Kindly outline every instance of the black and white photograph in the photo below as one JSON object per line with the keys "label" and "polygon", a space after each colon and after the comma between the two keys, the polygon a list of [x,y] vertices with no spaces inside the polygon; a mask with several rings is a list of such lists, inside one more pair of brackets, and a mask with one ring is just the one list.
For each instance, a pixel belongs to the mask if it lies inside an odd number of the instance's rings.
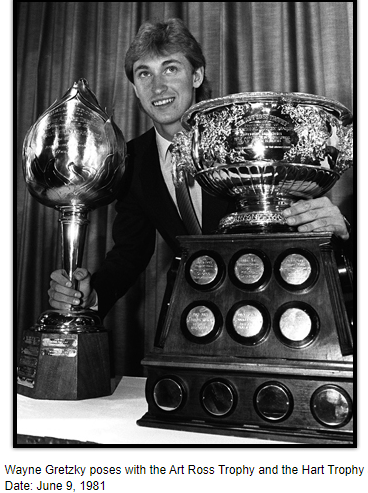
{"label": "black and white photograph", "polygon": [[321,480],[324,488],[344,482],[360,493],[368,465],[360,453],[364,421],[357,382],[364,381],[363,324],[357,324],[357,183],[363,155],[358,161],[356,127],[364,147],[364,137],[355,118],[365,110],[357,101],[357,50],[364,57],[364,45],[356,35],[362,2],[13,2],[14,127],[14,242],[13,409],[12,458],[4,459],[5,490],[121,491],[124,486],[147,487],[151,476],[159,476],[171,488],[203,488],[203,480],[247,486],[240,482],[252,477],[263,489],[276,481]]}

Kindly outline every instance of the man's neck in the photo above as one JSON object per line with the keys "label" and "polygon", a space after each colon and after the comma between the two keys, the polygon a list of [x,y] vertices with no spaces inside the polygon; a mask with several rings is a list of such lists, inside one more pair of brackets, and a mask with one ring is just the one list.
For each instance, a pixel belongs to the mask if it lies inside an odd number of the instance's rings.
{"label": "man's neck", "polygon": [[157,131],[163,138],[167,140],[172,141],[175,134],[183,129],[180,123],[176,122],[174,124],[168,125],[163,125],[156,122],[154,122],[154,125]]}

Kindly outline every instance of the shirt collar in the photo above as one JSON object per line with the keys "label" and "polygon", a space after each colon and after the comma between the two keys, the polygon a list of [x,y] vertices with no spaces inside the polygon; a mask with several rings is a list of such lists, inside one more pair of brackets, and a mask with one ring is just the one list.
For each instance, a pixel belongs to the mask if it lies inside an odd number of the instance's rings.
{"label": "shirt collar", "polygon": [[157,144],[160,161],[161,162],[165,162],[167,154],[168,149],[172,142],[168,140],[161,136],[157,130],[155,128],[156,136],[156,142]]}

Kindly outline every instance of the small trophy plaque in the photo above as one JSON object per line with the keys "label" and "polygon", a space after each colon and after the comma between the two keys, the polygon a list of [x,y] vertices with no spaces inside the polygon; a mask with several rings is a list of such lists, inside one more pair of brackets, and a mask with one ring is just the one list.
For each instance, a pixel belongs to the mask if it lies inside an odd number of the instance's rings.
{"label": "small trophy plaque", "polygon": [[[78,288],[72,273],[81,265],[88,221],[88,212],[113,201],[125,170],[126,145],[123,135],[112,119],[103,111],[85,79],[79,79],[62,98],[45,111],[27,133],[23,146],[23,170],[28,190],[40,203],[60,210],[62,254],[62,266],[73,285]],[[113,387],[113,365],[110,359],[109,336],[96,312],[78,307],[68,310],[49,310],[41,314],[34,326],[24,331],[18,368],[17,381],[18,393],[38,399],[57,399],[74,400],[110,395]]]}
{"label": "small trophy plaque", "polygon": [[352,291],[352,270],[342,242],[330,232],[300,233],[286,225],[281,211],[297,200],[320,197],[332,187],[342,173],[352,165],[352,114],[339,103],[314,95],[295,93],[242,93],[199,103],[191,107],[183,116],[182,123],[185,130],[174,138],[174,176],[177,183],[189,172],[208,193],[232,199],[237,203],[237,210],[220,221],[215,235],[179,237],[183,253],[173,268],[172,281],[168,285],[156,335],[154,349],[143,361],[148,375],[146,390],[148,411],[137,423],[143,426],[259,438],[292,442],[348,445],[353,443],[353,337],[348,301]]}

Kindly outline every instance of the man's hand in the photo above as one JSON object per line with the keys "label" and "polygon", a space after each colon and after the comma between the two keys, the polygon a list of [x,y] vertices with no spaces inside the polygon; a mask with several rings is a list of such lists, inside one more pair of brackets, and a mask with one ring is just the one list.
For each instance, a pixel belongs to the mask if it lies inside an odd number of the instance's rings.
{"label": "man's hand", "polygon": [[72,284],[64,270],[57,270],[51,273],[50,289],[48,291],[50,305],[54,308],[59,309],[68,310],[73,306],[80,306],[87,308],[94,305],[96,297],[95,291],[91,289],[91,274],[85,269],[79,268],[73,273],[73,277],[79,282],[79,291],[72,288]]}
{"label": "man's hand", "polygon": [[299,232],[313,232],[327,231],[332,233],[344,240],[348,239],[349,235],[344,218],[337,206],[333,205],[327,197],[322,197],[317,199],[305,200],[301,200],[297,202],[283,212],[288,225],[292,226],[296,226]]}

